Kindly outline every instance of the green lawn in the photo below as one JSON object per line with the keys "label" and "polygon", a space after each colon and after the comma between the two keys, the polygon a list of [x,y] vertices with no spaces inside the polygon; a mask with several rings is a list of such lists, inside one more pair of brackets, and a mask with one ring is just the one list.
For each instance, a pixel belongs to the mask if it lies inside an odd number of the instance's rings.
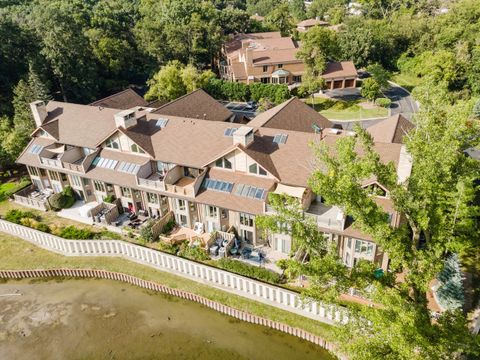
{"label": "green lawn", "polygon": [[409,91],[410,92],[417,86],[421,83],[422,79],[409,74],[399,73],[398,73],[393,75],[391,81],[392,81],[403,87]]}
{"label": "green lawn", "polygon": [[329,325],[294,314],[238,296],[177,276],[118,258],[106,257],[66,257],[39,248],[21,239],[0,233],[0,268],[5,270],[12,269],[39,269],[62,268],[83,268],[102,269],[126,273],[140,278],[157,282],[171,287],[188,291],[235,308],[255,314],[273,320],[281,322],[304,329],[329,341],[334,341],[333,327]]}
{"label": "green lawn", "polygon": [[23,181],[15,182],[5,182],[0,184],[0,201],[2,201],[6,199],[11,195],[21,189],[29,185],[31,181],[27,180],[21,180]]}
{"label": "green lawn", "polygon": [[305,99],[305,103],[311,105],[317,111],[318,111],[327,118],[331,120],[356,120],[372,118],[387,117],[389,113],[388,109],[380,107],[370,108],[366,109],[361,107],[358,103],[360,101],[346,101],[326,99],[327,98],[314,97],[313,102],[311,98]]}

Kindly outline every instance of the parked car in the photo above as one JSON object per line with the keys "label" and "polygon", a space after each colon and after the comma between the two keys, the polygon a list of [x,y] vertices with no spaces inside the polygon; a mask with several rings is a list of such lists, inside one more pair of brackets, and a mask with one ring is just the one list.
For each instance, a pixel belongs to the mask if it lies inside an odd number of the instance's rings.
{"label": "parked car", "polygon": [[359,70],[358,72],[357,70],[358,78],[361,79],[365,79],[371,77],[371,74],[368,72],[364,70]]}

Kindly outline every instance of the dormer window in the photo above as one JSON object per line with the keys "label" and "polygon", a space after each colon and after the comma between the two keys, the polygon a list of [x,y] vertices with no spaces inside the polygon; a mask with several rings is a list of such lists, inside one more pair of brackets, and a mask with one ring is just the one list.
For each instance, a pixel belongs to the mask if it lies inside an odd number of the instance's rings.
{"label": "dormer window", "polygon": [[145,153],[137,144],[133,143],[130,148],[131,148],[131,151],[136,153],[145,154]]}
{"label": "dormer window", "polygon": [[116,149],[120,149],[120,146],[119,139],[115,137],[116,138],[111,138],[107,140],[105,146],[108,148]]}
{"label": "dormer window", "polygon": [[252,163],[248,168],[250,174],[252,174],[266,176],[267,174],[266,170],[259,166],[258,165],[257,163]]}
{"label": "dormer window", "polygon": [[228,169],[232,169],[232,162],[225,158],[221,158],[216,160],[215,165],[217,167]]}

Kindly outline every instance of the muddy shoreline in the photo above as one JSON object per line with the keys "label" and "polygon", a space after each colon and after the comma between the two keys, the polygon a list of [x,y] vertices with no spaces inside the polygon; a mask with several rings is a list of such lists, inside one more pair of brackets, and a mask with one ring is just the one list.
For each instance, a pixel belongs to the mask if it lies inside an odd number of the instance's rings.
{"label": "muddy shoreline", "polygon": [[112,281],[91,279],[86,280],[44,281],[22,280],[0,284],[0,359],[212,359],[276,359],[305,359],[332,360],[331,356],[319,347],[288,335],[258,325],[248,324],[208,309],[199,304],[137,288],[133,286]]}

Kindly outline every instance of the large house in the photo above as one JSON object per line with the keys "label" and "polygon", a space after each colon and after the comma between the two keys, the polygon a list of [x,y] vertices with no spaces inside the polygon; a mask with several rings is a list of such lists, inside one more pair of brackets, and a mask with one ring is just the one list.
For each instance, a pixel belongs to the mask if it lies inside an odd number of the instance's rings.
{"label": "large house", "polygon": [[[223,46],[223,55],[224,59],[220,66],[221,76],[227,80],[246,83],[251,83],[255,82],[292,85],[301,83],[305,68],[303,62],[296,57],[300,44],[290,37],[282,37],[280,32],[268,32],[264,33],[237,34]],[[327,89],[356,88],[357,71],[352,61],[348,61],[342,62],[328,62],[323,76],[327,82]]]}
{"label": "large house", "polygon": [[[68,185],[72,187],[78,200],[86,204],[99,204],[109,195],[116,197],[125,211],[157,218],[171,212],[180,226],[192,228],[201,222],[206,232],[223,231],[233,227],[243,243],[267,247],[275,254],[286,256],[292,249],[292,241],[287,234],[265,234],[256,227],[256,216],[272,212],[267,199],[269,193],[286,194],[298,199],[306,216],[311,216],[328,236],[339,244],[340,255],[346,265],[351,266],[359,259],[367,259],[386,269],[388,265],[388,258],[369,236],[362,233],[353,226],[352,220],[337,207],[323,204],[321,194],[314,194],[308,185],[308,179],[313,169],[313,155],[310,143],[324,142],[331,147],[340,137],[355,136],[353,132],[335,128],[329,121],[297,99],[293,98],[259,115],[247,125],[231,123],[225,115],[220,116],[224,121],[201,116],[179,116],[174,110],[173,104],[155,110],[138,106],[126,110],[53,101],[32,103],[31,107],[37,127],[30,142],[18,159],[18,163],[26,165],[32,181],[37,190],[60,192]],[[403,136],[413,126],[401,116],[396,116],[368,128],[375,140],[375,148],[384,162],[392,162],[397,169],[399,181],[405,181],[411,171],[411,162],[403,143]],[[394,210],[387,189],[373,179],[366,179],[364,186],[378,188],[375,199],[389,214],[393,225],[399,224],[402,216]],[[189,96],[197,98],[198,92],[183,98],[188,103]]]}

